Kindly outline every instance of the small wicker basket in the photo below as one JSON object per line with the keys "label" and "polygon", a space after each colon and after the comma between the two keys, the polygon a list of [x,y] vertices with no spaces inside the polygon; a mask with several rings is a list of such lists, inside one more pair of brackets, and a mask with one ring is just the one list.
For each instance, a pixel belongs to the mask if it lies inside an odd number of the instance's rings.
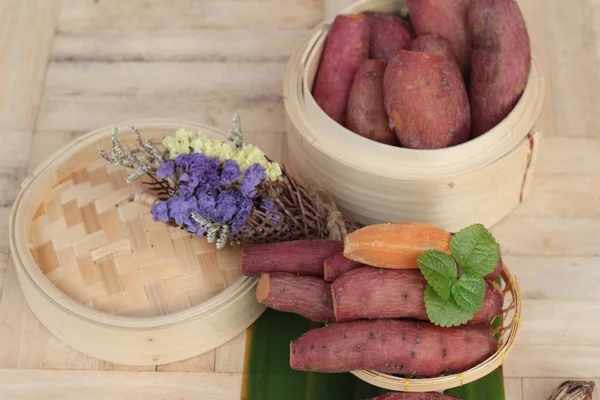
{"label": "small wicker basket", "polygon": [[[126,183],[126,169],[110,164],[99,156],[98,145],[110,146],[111,126],[87,134],[63,148],[37,169],[24,183],[13,208],[10,227],[10,244],[23,293],[30,307],[43,324],[64,343],[95,358],[125,365],[154,365],[180,361],[214,349],[242,332],[260,316],[265,308],[255,298],[256,280],[242,276],[240,251],[234,247],[216,251],[215,246],[182,230],[152,220],[150,209],[152,198],[143,193],[143,182]],[[212,137],[224,139],[225,135],[209,127],[186,121],[146,120],[131,122],[147,137],[160,138],[181,128],[200,129]],[[123,143],[134,140],[133,133],[120,135]],[[124,133],[128,124],[117,124]]]}
{"label": "small wicker basket", "polygon": [[505,264],[501,277],[501,289],[504,295],[504,305],[502,313],[493,321],[492,326],[498,326],[491,331],[498,339],[498,349],[494,355],[478,365],[462,373],[431,378],[408,379],[374,371],[364,370],[351,372],[357,377],[371,384],[385,389],[406,392],[421,392],[442,391],[467,384],[485,376],[501,366],[514,348],[516,337],[521,324],[521,297],[517,280],[509,271]]}

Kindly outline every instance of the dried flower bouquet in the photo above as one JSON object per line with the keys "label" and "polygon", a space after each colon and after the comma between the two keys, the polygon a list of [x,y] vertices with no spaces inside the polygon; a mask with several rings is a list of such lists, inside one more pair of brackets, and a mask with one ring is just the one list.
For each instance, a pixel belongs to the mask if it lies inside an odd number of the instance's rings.
{"label": "dried flower bouquet", "polygon": [[136,135],[136,146],[126,148],[120,141],[118,127],[113,130],[111,153],[100,147],[100,155],[112,163],[132,170],[127,181],[132,182],[145,176],[149,176],[148,188],[157,195],[157,200],[151,206],[153,220],[180,227],[199,236],[206,236],[209,242],[216,242],[217,248],[224,248],[228,243],[245,244],[271,243],[306,238],[320,238],[341,239],[350,231],[359,226],[343,219],[334,202],[328,194],[321,190],[304,186],[288,175],[283,167],[270,159],[255,145],[243,142],[239,117],[235,115],[227,142],[210,138],[204,133],[180,128],[173,136],[167,136],[159,143],[143,139],[136,127],[131,127]]}

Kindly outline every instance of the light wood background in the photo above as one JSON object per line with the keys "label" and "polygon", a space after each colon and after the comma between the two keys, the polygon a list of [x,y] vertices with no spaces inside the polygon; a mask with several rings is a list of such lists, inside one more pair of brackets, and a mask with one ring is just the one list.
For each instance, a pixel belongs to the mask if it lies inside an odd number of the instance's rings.
{"label": "light wood background", "polygon": [[[60,343],[41,326],[23,301],[8,250],[7,219],[21,180],[50,153],[86,131],[124,120],[151,117],[175,117],[195,120],[228,129],[232,115],[240,112],[247,139],[264,148],[273,158],[280,158],[285,137],[284,114],[281,97],[283,72],[287,58],[312,27],[351,2],[341,0],[0,0],[0,399],[136,399],[143,394],[147,399],[239,399],[245,336],[241,336],[217,350],[184,362],[160,367],[128,368],[92,359]],[[524,298],[524,321],[517,348],[505,366],[507,400],[546,400],[551,390],[566,378],[594,379],[600,385],[600,149],[600,0],[520,0],[539,61],[546,67],[550,94],[539,162],[530,198],[515,212],[494,228],[512,271],[519,277]]]}

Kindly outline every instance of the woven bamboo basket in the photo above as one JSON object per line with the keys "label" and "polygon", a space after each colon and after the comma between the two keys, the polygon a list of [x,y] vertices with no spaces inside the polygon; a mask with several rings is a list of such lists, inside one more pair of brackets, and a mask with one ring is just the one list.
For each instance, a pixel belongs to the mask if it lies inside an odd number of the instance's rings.
{"label": "woven bamboo basket", "polygon": [[[327,188],[346,215],[364,224],[397,221],[419,220],[453,231],[476,222],[492,226],[506,216],[527,197],[537,157],[545,92],[545,84],[542,72],[534,56],[530,76],[524,92],[518,104],[504,120],[484,135],[457,146],[433,150],[415,150],[384,145],[364,138],[348,130],[327,116],[316,103],[312,95],[312,89],[331,20],[320,25],[290,60],[286,72],[283,87],[288,135],[289,170],[299,179]],[[407,14],[405,0],[363,0],[345,9],[340,13],[355,13],[369,10]]]}
{"label": "woven bamboo basket", "polygon": [[[180,361],[214,349],[244,331],[263,313],[264,307],[255,298],[256,280],[241,275],[241,252],[235,247],[217,251],[215,246],[182,230],[152,220],[150,209],[151,200],[142,182],[127,184],[125,168],[109,164],[98,155],[98,144],[110,148],[111,126],[87,134],[58,151],[25,180],[13,208],[10,223],[10,244],[23,294],[33,312],[52,334],[71,347],[95,358],[124,365],[154,365]],[[180,128],[199,129],[213,137],[223,139],[224,135],[215,129],[187,121],[146,120],[131,122],[147,137],[161,138]],[[118,124],[122,131],[122,143],[134,140],[126,124]]]}
{"label": "woven bamboo basket", "polygon": [[375,371],[364,370],[351,372],[357,377],[375,386],[390,390],[405,392],[421,392],[442,391],[467,384],[488,375],[503,364],[514,348],[516,337],[521,324],[521,312],[522,302],[518,282],[505,265],[501,275],[501,283],[500,287],[504,295],[504,306],[502,312],[492,323],[492,332],[498,339],[498,349],[491,357],[478,365],[462,373],[432,378],[409,379]]}

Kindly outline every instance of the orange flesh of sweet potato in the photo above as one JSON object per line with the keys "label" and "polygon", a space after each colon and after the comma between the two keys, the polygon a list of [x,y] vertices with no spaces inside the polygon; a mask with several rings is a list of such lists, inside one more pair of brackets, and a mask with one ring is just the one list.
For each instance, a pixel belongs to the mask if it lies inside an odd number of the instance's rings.
{"label": "orange flesh of sweet potato", "polygon": [[477,365],[493,355],[497,348],[496,340],[488,333],[465,326],[449,328],[441,328],[426,322],[387,319],[369,321],[365,320],[335,324],[309,331],[290,343],[290,366],[295,370],[335,373],[366,369],[406,376],[429,377],[463,372]]}

